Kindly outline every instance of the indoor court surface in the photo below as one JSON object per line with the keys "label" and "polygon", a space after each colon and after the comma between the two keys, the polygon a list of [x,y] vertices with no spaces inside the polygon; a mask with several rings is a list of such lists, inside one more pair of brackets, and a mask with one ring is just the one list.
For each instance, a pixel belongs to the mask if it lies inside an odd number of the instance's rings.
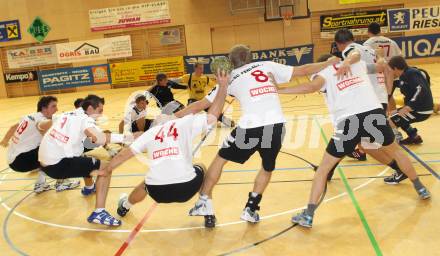
{"label": "indoor court surface", "polygon": [[[306,96],[281,96],[282,105],[288,121],[287,133],[272,181],[263,197],[260,214],[262,218],[261,223],[254,225],[243,222],[239,218],[260,165],[258,153],[244,165],[228,163],[220,181],[214,191],[214,203],[218,223],[216,229],[204,229],[202,217],[188,217],[188,211],[194,204],[196,197],[186,203],[153,206],[151,198],[133,207],[120,228],[108,228],[87,223],[86,218],[94,208],[95,197],[84,198],[78,189],[58,193],[53,190],[37,195],[32,192],[36,173],[24,174],[13,172],[7,168],[6,150],[0,147],[0,190],[1,204],[0,215],[2,238],[0,244],[0,255],[114,255],[129,237],[130,233],[145,215],[148,219],[125,251],[125,255],[342,255],[440,255],[439,233],[440,229],[439,211],[440,207],[440,159],[439,136],[440,116],[434,115],[426,122],[416,125],[425,141],[421,146],[408,146],[411,152],[432,169],[434,175],[412,157],[416,170],[432,193],[432,200],[420,201],[408,180],[396,186],[384,185],[383,176],[391,174],[391,170],[371,159],[365,162],[345,159],[329,185],[325,200],[316,212],[313,229],[308,230],[291,224],[290,218],[307,204],[313,171],[307,161],[318,165],[326,145],[325,140],[331,136],[332,130],[323,96],[316,94]],[[129,193],[133,187],[143,180],[147,167],[134,158],[114,171],[106,209],[115,214],[120,193]],[[22,97],[0,100],[1,135],[22,116],[35,111],[35,103],[38,97]],[[108,120],[101,125],[105,129],[116,130],[126,99],[130,93],[142,87],[121,89],[93,91],[107,100],[103,111]],[[211,134],[197,154],[195,161],[209,165],[224,137],[228,135],[230,128],[218,127],[215,134]],[[425,69],[431,74],[433,95],[436,101],[440,101],[440,64],[427,64],[418,66]],[[72,110],[73,101],[78,97],[85,97],[86,92],[58,94],[59,113]],[[231,106],[225,106],[227,115],[237,120],[240,115],[238,102],[233,102]],[[187,95],[186,91],[175,91],[176,99],[186,103]],[[107,158],[107,154],[102,148],[89,153],[101,158]]]}

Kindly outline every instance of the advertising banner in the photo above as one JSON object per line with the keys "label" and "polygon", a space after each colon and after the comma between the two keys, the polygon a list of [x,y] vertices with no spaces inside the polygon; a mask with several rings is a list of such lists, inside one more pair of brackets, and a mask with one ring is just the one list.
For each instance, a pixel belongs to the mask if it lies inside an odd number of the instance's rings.
{"label": "advertising banner", "polygon": [[41,46],[37,46],[25,48],[13,49],[6,51],[8,63],[8,67],[13,69],[14,68],[23,68],[37,66],[55,64],[58,62],[57,58],[56,49],[56,45],[45,45]]}
{"label": "advertising banner", "polygon": [[4,79],[5,83],[9,83],[28,82],[38,80],[37,72],[35,71],[26,71],[28,72],[23,72],[5,73],[4,75]]}
{"label": "advertising banner", "polygon": [[396,32],[413,30],[417,30],[440,29],[440,4],[439,6],[408,8],[388,9],[389,27],[391,32]]}
{"label": "advertising banner", "polygon": [[20,24],[18,20],[12,20],[10,21],[0,21],[0,42],[4,42],[16,40],[20,40],[21,38]]}

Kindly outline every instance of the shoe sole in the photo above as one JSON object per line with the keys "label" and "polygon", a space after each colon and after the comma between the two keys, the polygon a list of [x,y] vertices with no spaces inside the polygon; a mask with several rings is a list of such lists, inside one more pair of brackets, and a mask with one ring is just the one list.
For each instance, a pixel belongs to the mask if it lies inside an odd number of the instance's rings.
{"label": "shoe sole", "polygon": [[99,220],[94,221],[96,220],[91,220],[87,219],[88,222],[92,224],[98,224],[110,227],[118,227],[122,225],[122,221],[119,225],[109,225],[101,223]]}
{"label": "shoe sole", "polygon": [[248,218],[244,216],[241,216],[240,219],[246,221],[250,223],[258,223],[260,220],[255,221],[255,220]]}
{"label": "shoe sole", "polygon": [[312,228],[312,225],[305,224],[300,222],[297,222],[293,220],[290,221],[293,223],[299,225],[306,228]]}

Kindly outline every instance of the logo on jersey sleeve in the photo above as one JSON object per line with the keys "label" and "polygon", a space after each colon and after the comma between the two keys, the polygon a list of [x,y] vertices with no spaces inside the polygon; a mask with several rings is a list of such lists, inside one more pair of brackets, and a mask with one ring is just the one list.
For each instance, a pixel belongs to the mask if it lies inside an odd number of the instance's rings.
{"label": "logo on jersey sleeve", "polygon": [[353,77],[348,79],[347,79],[337,83],[336,85],[337,87],[340,91],[344,90],[352,86],[362,83],[364,81],[359,77]]}

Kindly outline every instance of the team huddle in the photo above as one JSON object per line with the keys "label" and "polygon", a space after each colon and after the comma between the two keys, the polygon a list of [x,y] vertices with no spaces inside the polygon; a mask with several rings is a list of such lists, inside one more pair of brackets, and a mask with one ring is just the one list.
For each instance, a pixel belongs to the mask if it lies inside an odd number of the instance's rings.
{"label": "team huddle", "polygon": [[[214,69],[217,84],[209,94],[205,93],[206,84],[213,84],[213,80],[203,77],[201,64],[196,64],[194,73],[177,80],[169,81],[165,74],[157,74],[157,84],[145,94],[137,95],[129,112],[119,124],[117,133],[102,130],[95,122],[103,115],[105,100],[97,95],[90,95],[75,102],[75,108],[71,111],[57,115],[57,98],[50,96],[41,97],[37,105],[37,112],[23,117],[19,123],[11,127],[1,142],[2,146],[8,147],[8,162],[11,169],[18,172],[38,171],[38,177],[34,187],[35,193],[41,193],[52,188],[45,176],[56,179],[55,189],[59,191],[77,188],[81,183],[73,178],[84,178],[84,187],[80,190],[83,196],[96,195],[95,210],[87,217],[88,222],[111,226],[121,226],[122,222],[104,209],[113,171],[119,166],[133,157],[146,153],[148,160],[148,170],[144,180],[137,185],[129,195],[123,194],[118,203],[117,215],[125,217],[132,207],[149,196],[158,203],[184,203],[199,193],[199,197],[194,206],[189,212],[189,216],[204,216],[205,227],[215,227],[216,221],[212,193],[221,176],[225,164],[229,161],[244,164],[257,151],[261,158],[261,168],[256,176],[253,188],[249,193],[240,218],[251,223],[259,222],[260,203],[264,192],[270,182],[283,142],[286,120],[278,94],[304,94],[320,92],[324,95],[335,131],[327,146],[314,177],[309,201],[304,211],[292,217],[291,221],[305,227],[312,227],[314,215],[326,185],[340,161],[346,156],[364,160],[367,154],[396,171],[383,181],[388,184],[397,184],[408,178],[413,184],[420,199],[428,199],[431,195],[419,179],[408,155],[401,150],[398,144],[419,144],[423,142],[418,130],[410,124],[427,120],[435,110],[428,73],[415,67],[409,67],[395,42],[380,35],[380,24],[372,23],[369,27],[370,38],[363,45],[356,43],[350,30],[342,29],[335,34],[335,50],[330,54],[321,56],[318,62],[294,67],[269,61],[253,62],[251,51],[247,46],[237,45],[232,48],[227,59],[217,59],[218,68]],[[241,116],[236,126],[225,140],[208,168],[202,164],[193,162],[193,144],[196,139],[209,133],[219,121],[232,128],[236,124],[222,115],[227,95],[234,97],[240,105]],[[109,144],[121,144],[123,149],[106,162],[83,154],[88,151]],[[147,95],[153,95],[159,108],[163,110],[171,103],[176,103],[172,111],[164,111],[154,119],[148,119],[146,113],[151,100]],[[190,98],[186,107],[174,99],[171,89],[189,89]],[[291,82],[295,77],[311,76],[310,82],[292,87],[279,86]],[[404,97],[403,106],[397,109],[393,94],[397,86]],[[398,129],[404,130],[408,137],[404,140]]]}

